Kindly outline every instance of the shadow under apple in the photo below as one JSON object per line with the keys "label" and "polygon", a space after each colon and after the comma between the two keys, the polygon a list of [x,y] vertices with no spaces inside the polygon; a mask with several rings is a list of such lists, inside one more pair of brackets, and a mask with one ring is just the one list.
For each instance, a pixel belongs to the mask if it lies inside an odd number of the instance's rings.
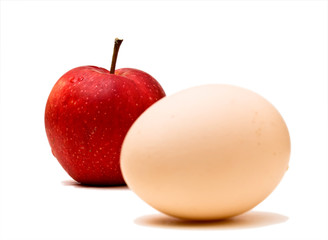
{"label": "shadow under apple", "polygon": [[65,186],[71,186],[77,188],[81,188],[98,189],[102,189],[119,190],[129,190],[129,188],[125,185],[116,185],[110,186],[92,185],[88,185],[82,184],[72,180],[65,180],[60,183]]}

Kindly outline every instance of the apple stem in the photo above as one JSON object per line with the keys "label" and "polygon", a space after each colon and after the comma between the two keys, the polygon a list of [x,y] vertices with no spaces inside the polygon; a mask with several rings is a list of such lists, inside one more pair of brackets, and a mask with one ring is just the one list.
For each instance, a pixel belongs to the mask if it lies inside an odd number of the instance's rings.
{"label": "apple stem", "polygon": [[115,70],[117,58],[119,49],[121,44],[123,40],[124,39],[115,38],[114,47],[113,53],[111,66],[110,73],[113,74],[115,73]]}

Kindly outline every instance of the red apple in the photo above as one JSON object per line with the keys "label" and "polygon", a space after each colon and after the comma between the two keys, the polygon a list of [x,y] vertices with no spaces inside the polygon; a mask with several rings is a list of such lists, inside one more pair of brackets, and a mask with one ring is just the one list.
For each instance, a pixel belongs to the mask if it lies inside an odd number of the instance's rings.
{"label": "red apple", "polygon": [[69,175],[78,182],[89,185],[120,185],[125,184],[120,168],[120,150],[125,136],[130,127],[139,116],[143,112],[154,103],[166,95],[159,83],[150,75],[137,69],[123,68],[115,71],[115,67],[118,50],[122,40],[116,39],[115,44],[111,71],[93,66],[85,66],[74,68],[63,75],[57,82],[52,89],[47,102],[45,112],[45,127],[47,135],[53,154]]}

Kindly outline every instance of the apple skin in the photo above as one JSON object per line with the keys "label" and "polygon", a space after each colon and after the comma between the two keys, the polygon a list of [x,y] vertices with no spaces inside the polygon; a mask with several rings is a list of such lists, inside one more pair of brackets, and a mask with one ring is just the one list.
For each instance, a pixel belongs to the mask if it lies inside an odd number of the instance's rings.
{"label": "apple skin", "polygon": [[114,74],[103,68],[92,66],[81,66],[73,69],[64,74],[55,84],[48,98],[45,111],[45,129],[52,152],[66,172],[76,181],[88,185],[121,185],[125,184],[120,168],[120,152],[125,135],[133,123],[147,108],[160,99],[165,96],[165,92],[157,81],[150,75],[140,70],[128,68],[117,69]]}

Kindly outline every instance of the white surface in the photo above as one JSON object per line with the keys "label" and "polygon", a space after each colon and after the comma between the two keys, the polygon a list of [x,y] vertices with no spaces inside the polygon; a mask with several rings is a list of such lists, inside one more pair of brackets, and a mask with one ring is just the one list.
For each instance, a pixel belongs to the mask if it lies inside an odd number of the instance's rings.
{"label": "white surface", "polygon": [[[0,234],[2,239],[185,239],[328,239],[328,198],[327,147],[328,139],[327,94],[327,41],[327,1],[211,1],[207,2],[187,1],[150,2],[76,1],[1,1],[1,83],[0,87],[1,119],[1,225]],[[51,154],[45,133],[43,119],[45,103],[52,87],[59,77],[71,68],[89,64],[109,68],[114,37],[124,38],[116,67],[134,67],[150,73],[161,83],[168,95],[191,86],[208,83],[227,83],[243,86],[259,93],[273,103],[283,116],[290,130],[292,151],[289,170],[275,192],[252,211],[230,221],[200,224],[175,221],[158,213],[126,188],[85,188],[74,184]]]}

